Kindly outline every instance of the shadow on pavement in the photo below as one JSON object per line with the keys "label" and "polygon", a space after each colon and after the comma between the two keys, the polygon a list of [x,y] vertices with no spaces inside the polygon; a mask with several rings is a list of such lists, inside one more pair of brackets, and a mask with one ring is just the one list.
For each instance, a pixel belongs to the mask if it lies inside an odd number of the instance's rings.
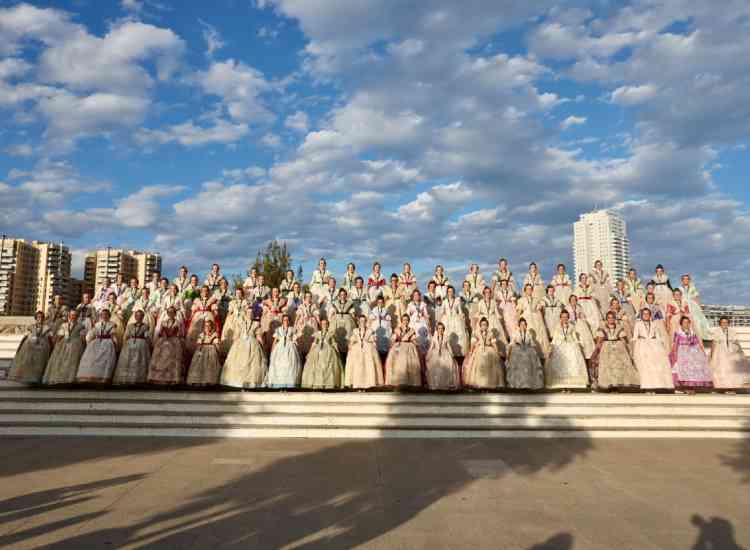
{"label": "shadow on pavement", "polygon": [[573,546],[574,538],[570,533],[560,533],[543,542],[530,547],[529,550],[572,550]]}
{"label": "shadow on pavement", "polygon": [[715,517],[707,519],[697,514],[692,516],[691,523],[699,529],[698,537],[691,550],[745,550],[745,548],[740,546],[735,539],[734,527],[731,522],[723,518]]}
{"label": "shadow on pavement", "polygon": [[745,437],[739,440],[736,445],[735,450],[732,455],[723,455],[720,457],[723,463],[736,471],[742,475],[742,481],[745,483],[750,483],[750,418],[744,422]]}

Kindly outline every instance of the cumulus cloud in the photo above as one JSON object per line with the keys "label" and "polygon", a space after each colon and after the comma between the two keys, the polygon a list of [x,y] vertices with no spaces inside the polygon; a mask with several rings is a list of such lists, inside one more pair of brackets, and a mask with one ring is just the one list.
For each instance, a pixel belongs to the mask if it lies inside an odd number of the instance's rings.
{"label": "cumulus cloud", "polygon": [[587,117],[574,116],[572,115],[567,117],[562,121],[560,125],[563,130],[566,130],[574,126],[584,125],[587,121]]}

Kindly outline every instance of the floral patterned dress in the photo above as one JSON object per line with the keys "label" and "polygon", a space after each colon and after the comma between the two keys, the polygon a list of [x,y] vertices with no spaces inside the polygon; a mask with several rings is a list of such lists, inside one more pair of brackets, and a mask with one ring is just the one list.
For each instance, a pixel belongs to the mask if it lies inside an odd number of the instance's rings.
{"label": "floral patterned dress", "polygon": [[349,340],[345,371],[345,386],[356,389],[366,389],[384,386],[384,377],[383,368],[377,347],[377,337],[373,331],[367,328],[356,328],[352,333]]}
{"label": "floral patterned dress", "polygon": [[184,324],[176,319],[165,318],[158,324],[155,334],[154,347],[149,366],[148,377],[148,382],[152,384],[165,385],[178,385],[184,383],[184,365],[185,357]]}
{"label": "floral patterned dress", "polygon": [[520,330],[512,339],[509,350],[509,357],[506,369],[507,387],[515,389],[527,389],[536,390],[544,388],[544,372],[541,359],[541,350],[532,333]]}
{"label": "floral patterned dress", "polygon": [[36,322],[30,329],[28,334],[24,337],[12,362],[8,378],[17,382],[32,384],[41,384],[50,355],[52,335],[48,324]]}
{"label": "floral patterned dress", "polygon": [[85,345],[86,325],[78,320],[74,322],[67,321],[61,324],[57,332],[57,340],[48,363],[44,374],[43,383],[48,385],[69,384],[74,382]]}
{"label": "floral patterned dress", "polygon": [[461,388],[461,374],[460,369],[454,357],[447,338],[445,334],[441,335],[437,331],[430,341],[430,347],[426,356],[426,383],[428,388],[432,390],[456,390]]}
{"label": "floral patterned dress", "polygon": [[673,335],[673,350],[670,356],[674,385],[678,388],[713,388],[713,379],[707,356],[701,347],[699,339],[696,334],[691,331],[686,332],[681,329]]}

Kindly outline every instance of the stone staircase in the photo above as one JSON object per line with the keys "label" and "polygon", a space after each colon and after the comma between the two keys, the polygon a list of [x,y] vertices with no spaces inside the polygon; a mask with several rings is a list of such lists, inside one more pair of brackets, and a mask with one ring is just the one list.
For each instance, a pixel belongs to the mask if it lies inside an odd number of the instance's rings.
{"label": "stone staircase", "polygon": [[8,371],[13,358],[23,338],[23,334],[0,334],[0,380],[4,380],[7,376]]}
{"label": "stone staircase", "polygon": [[701,394],[697,395],[600,394],[579,393],[561,394],[422,394],[321,392],[238,392],[126,390],[56,390],[40,388],[16,388],[0,386],[0,436],[159,436],[270,438],[293,437],[324,438],[530,438],[750,438],[750,395]]}

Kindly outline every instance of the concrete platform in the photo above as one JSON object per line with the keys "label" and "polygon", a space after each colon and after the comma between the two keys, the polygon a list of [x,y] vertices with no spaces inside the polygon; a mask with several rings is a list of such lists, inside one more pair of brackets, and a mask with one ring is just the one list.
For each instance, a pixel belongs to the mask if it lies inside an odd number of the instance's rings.
{"label": "concrete platform", "polygon": [[747,441],[568,439],[564,440],[267,440],[263,439],[121,438],[4,438],[0,474],[0,548],[44,548],[82,550],[106,548],[242,549],[299,548],[311,549],[368,548],[378,549],[627,550],[736,550],[750,546],[750,448]]}

